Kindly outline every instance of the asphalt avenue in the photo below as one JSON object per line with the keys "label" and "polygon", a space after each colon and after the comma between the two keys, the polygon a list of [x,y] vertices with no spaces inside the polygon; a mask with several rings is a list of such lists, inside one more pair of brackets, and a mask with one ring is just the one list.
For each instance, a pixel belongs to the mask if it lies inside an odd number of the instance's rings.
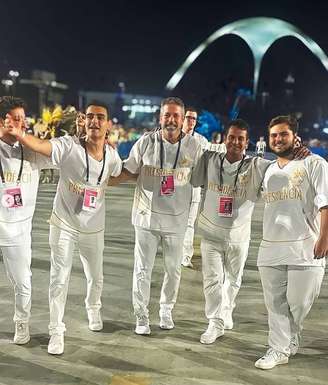
{"label": "asphalt avenue", "polygon": [[223,384],[242,385],[290,385],[299,384],[326,385],[328,373],[328,279],[324,278],[321,293],[305,323],[301,348],[299,352],[288,364],[266,371],[256,369],[253,362],[266,351],[267,329],[267,319],[259,276],[256,266],[256,256],[261,235],[263,204],[258,202],[253,218],[252,242],[234,317],[235,327],[212,345],[207,346],[200,344],[199,339],[207,324],[204,314],[204,300],[202,290],[201,259],[199,253],[199,238],[195,239],[196,253],[193,270],[184,267],[178,301],[173,314],[176,326],[172,331],[164,331],[159,328],[158,305],[162,272],[162,257],[158,255],[154,266],[150,313],[152,335],[147,337],[134,335],[135,319],[132,312],[131,297],[134,237],[130,216],[134,188],[131,183],[107,190],[107,220],[105,238],[103,306],[104,329],[100,332],[88,331],[86,312],[84,306],[85,280],[81,263],[77,253],[74,259],[65,316],[67,331],[65,335],[65,353],[61,356],[51,356],[47,354],[48,333],[48,301],[49,265],[48,224],[56,185],[40,185],[37,206],[33,224],[33,288],[32,315],[30,324],[31,340],[27,345],[19,346],[12,343],[14,325],[12,321],[14,297],[1,262],[0,269],[0,385],[74,385],[219,385]]}

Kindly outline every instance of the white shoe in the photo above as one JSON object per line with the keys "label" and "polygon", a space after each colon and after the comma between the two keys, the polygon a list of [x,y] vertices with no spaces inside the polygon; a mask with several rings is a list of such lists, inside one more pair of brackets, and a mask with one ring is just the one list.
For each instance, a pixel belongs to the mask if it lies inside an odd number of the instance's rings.
{"label": "white shoe", "polygon": [[22,345],[27,343],[30,341],[29,326],[28,322],[16,321],[15,324],[15,328],[14,343],[18,345]]}
{"label": "white shoe", "polygon": [[223,318],[224,320],[224,328],[225,330],[229,330],[233,329],[233,321],[232,314],[227,312],[224,316]]}
{"label": "white shoe", "polygon": [[48,346],[48,353],[54,355],[59,355],[63,354],[64,350],[64,334],[54,334],[52,335],[51,335]]}
{"label": "white shoe", "polygon": [[200,340],[201,343],[204,344],[211,344],[215,342],[217,338],[218,338],[224,335],[224,329],[221,328],[217,326],[217,325],[213,323],[209,323],[208,327],[205,332],[201,335]]}
{"label": "white shoe", "polygon": [[263,357],[262,357],[255,362],[255,367],[266,370],[267,369],[271,369],[278,365],[285,364],[289,363],[288,362],[288,356],[271,348],[270,348]]}
{"label": "white shoe", "polygon": [[89,309],[88,311],[87,309],[87,314],[89,322],[89,329],[92,331],[99,331],[103,329],[103,322],[101,317],[101,313],[99,309],[95,310],[93,309]]}
{"label": "white shoe", "polygon": [[166,310],[168,311],[160,311],[159,314],[160,318],[160,322],[159,325],[161,329],[170,330],[174,328],[174,322],[172,318],[172,314],[170,310]]}
{"label": "white shoe", "polygon": [[186,256],[184,257],[183,258],[183,259],[181,263],[184,267],[188,267],[193,268],[193,265],[191,261],[191,258],[187,256]]}
{"label": "white shoe", "polygon": [[146,316],[137,316],[136,318],[136,322],[135,333],[139,335],[150,335],[151,333],[150,327],[149,324],[149,318]]}
{"label": "white shoe", "polygon": [[297,354],[299,348],[300,342],[300,338],[299,334],[295,334],[291,339],[289,347],[290,349],[290,355],[293,356]]}

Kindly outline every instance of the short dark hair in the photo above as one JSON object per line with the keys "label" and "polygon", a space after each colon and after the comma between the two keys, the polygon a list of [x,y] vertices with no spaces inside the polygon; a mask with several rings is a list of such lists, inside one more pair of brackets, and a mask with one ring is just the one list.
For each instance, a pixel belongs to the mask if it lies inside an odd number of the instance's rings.
{"label": "short dark hair", "polygon": [[281,115],[272,119],[269,124],[268,127],[269,132],[272,127],[279,124],[287,124],[292,132],[295,134],[297,134],[299,127],[298,121],[294,116],[290,115]]}
{"label": "short dark hair", "polygon": [[190,111],[191,112],[195,112],[198,116],[198,112],[197,109],[191,106],[187,106],[189,107],[185,107],[185,112]]}
{"label": "short dark hair", "polygon": [[224,136],[227,136],[228,133],[230,128],[233,126],[243,131],[246,131],[247,137],[248,139],[249,135],[249,126],[247,122],[245,120],[241,119],[233,119],[235,120],[231,120],[226,127],[226,128],[224,132]]}
{"label": "short dark hair", "polygon": [[180,98],[176,97],[167,97],[161,101],[161,109],[166,105],[170,104],[174,104],[180,106],[182,108],[183,112],[185,111],[185,107],[183,102]]}
{"label": "short dark hair", "polygon": [[5,119],[7,114],[12,110],[16,108],[22,108],[25,110],[27,106],[26,105],[25,101],[23,99],[11,96],[2,96],[4,97],[0,97],[0,118]]}
{"label": "short dark hair", "polygon": [[85,111],[86,111],[88,107],[92,106],[96,106],[104,108],[106,110],[108,119],[109,119],[110,115],[109,113],[109,109],[106,103],[103,102],[98,100],[92,100],[92,101],[88,103],[85,109]]}

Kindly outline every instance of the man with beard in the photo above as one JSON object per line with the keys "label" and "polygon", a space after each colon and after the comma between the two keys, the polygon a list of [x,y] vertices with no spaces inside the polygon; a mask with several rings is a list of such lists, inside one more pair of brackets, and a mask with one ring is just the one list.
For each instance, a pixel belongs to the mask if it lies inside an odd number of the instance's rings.
{"label": "man with beard", "polygon": [[50,164],[49,160],[22,147],[17,141],[15,137],[8,132],[12,126],[25,133],[25,102],[19,98],[4,95],[0,100],[0,175],[1,179],[0,216],[0,247],[7,276],[14,287],[15,299],[15,309],[14,318],[15,328],[14,343],[20,345],[25,344],[30,340],[29,325],[31,306],[31,237],[32,219],[35,208],[40,172],[41,168],[49,168]]}
{"label": "man with beard", "polygon": [[103,259],[105,216],[105,189],[111,176],[118,176],[121,171],[121,161],[116,151],[111,147],[105,144],[106,133],[110,126],[109,116],[107,107],[100,103],[96,102],[87,106],[85,121],[85,139],[67,136],[48,140],[41,140],[31,135],[26,135],[13,127],[11,132],[20,143],[36,152],[51,158],[53,164],[60,168],[60,175],[51,218],[49,240],[51,251],[51,264],[49,293],[50,321],[49,327],[50,339],[47,353],[56,355],[64,353],[64,333],[66,329],[63,320],[73,256],[74,249],[77,245],[87,280],[87,293],[85,301],[90,330],[99,332],[103,327],[100,310],[101,306],[101,295],[103,284]]}
{"label": "man with beard", "polygon": [[257,157],[246,157],[244,154],[249,142],[248,125],[243,119],[237,119],[230,122],[224,136],[224,142],[227,154],[210,151],[204,153],[194,171],[191,182],[193,186],[204,186],[204,200],[198,221],[198,233],[202,236],[201,245],[203,281],[205,300],[205,313],[209,322],[207,330],[201,335],[200,342],[204,344],[211,344],[224,334],[224,329],[233,329],[232,313],[235,306],[235,300],[241,285],[243,271],[248,252],[250,238],[252,214],[259,192],[264,173],[270,162]]}
{"label": "man with beard", "polygon": [[192,135],[185,135],[182,131],[184,116],[184,104],[179,98],[171,97],[162,100],[160,114],[160,129],[143,135],[132,147],[129,157],[124,163],[124,169],[118,181],[125,179],[137,174],[137,181],[132,212],[132,222],[135,227],[135,241],[133,283],[133,293],[132,293],[134,312],[136,316],[136,334],[146,335],[150,333],[148,304],[150,296],[151,275],[158,247],[162,246],[164,270],[164,277],[160,299],[159,324],[162,329],[170,329],[174,328],[172,312],[177,297],[181,274],[182,248],[184,236],[187,225],[192,193],[192,188],[189,181],[192,170],[201,154],[201,147]]}
{"label": "man with beard", "polygon": [[[248,252],[251,230],[251,219],[255,203],[258,198],[264,174],[270,162],[259,157],[248,157],[244,156],[249,140],[249,126],[243,119],[237,119],[230,122],[224,136],[226,154],[210,151],[204,153],[194,171],[191,181],[194,187],[204,185],[204,200],[198,221],[198,233],[202,236],[201,245],[203,281],[205,300],[205,313],[209,322],[207,330],[201,335],[200,342],[204,344],[212,344],[220,337],[224,335],[224,329],[233,329],[233,323],[232,313],[235,307],[235,300],[241,285],[243,272]],[[302,156],[303,149],[300,149],[298,156]]]}
{"label": "man with beard", "polygon": [[[188,224],[184,239],[183,246],[183,256],[182,265],[186,267],[194,267],[191,261],[193,256],[194,250],[193,246],[194,234],[194,225],[197,217],[199,205],[201,198],[201,187],[197,187],[192,189],[192,198],[189,210]],[[192,135],[197,140],[205,151],[209,143],[205,137],[195,131],[195,127],[197,123],[197,111],[192,107],[187,107],[186,110],[182,131],[186,134]]]}
{"label": "man with beard", "polygon": [[260,245],[258,259],[258,265],[262,283],[266,308],[268,312],[269,334],[268,340],[269,348],[265,355],[255,362],[255,367],[262,369],[269,369],[281,364],[287,364],[289,357],[295,355],[299,347],[300,337],[304,321],[319,293],[324,273],[325,259],[328,255],[328,165],[324,159],[316,155],[312,155],[303,160],[293,160],[293,146],[297,134],[298,124],[295,119],[289,116],[278,116],[269,123],[269,143],[271,150],[278,156],[277,161],[270,165],[266,172],[263,184],[263,195],[265,203],[263,225],[263,239]]}

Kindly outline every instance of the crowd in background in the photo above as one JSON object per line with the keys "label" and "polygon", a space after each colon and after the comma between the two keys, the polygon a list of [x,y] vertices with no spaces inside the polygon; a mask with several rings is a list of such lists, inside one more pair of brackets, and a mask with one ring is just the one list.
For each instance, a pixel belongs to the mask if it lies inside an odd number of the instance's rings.
{"label": "crowd in background", "polygon": [[[76,121],[79,113],[73,106],[67,106],[64,110],[61,106],[57,105],[51,108],[47,107],[43,109],[42,116],[38,118],[28,118],[27,123],[27,131],[42,139],[47,139],[67,135],[77,135]],[[147,130],[135,127],[126,128],[114,119],[112,127],[108,135],[108,140],[113,147],[116,147],[122,159],[127,158],[132,146]],[[328,140],[320,140],[316,138],[311,138],[302,142],[315,154],[317,154],[328,160]],[[41,176],[41,183],[55,183],[55,178],[54,170],[44,170]],[[220,132],[214,132],[209,140],[212,144],[221,143],[223,138]],[[251,138],[250,145],[255,147],[257,138]]]}

